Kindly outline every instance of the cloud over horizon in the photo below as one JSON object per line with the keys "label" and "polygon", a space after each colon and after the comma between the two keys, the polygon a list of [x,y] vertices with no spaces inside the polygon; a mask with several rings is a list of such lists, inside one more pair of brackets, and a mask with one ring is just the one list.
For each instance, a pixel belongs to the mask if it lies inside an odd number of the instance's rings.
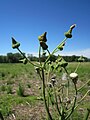
{"label": "cloud over horizon", "polygon": [[[90,58],[90,48],[87,49],[84,49],[84,50],[70,51],[71,52],[67,51],[67,52],[61,51],[62,52],[56,53],[57,56],[59,54],[63,56],[72,56],[72,55],[80,56],[83,55],[84,57]],[[33,56],[38,56],[38,53],[32,52],[30,54],[33,54]],[[29,53],[29,52],[28,53]]]}
{"label": "cloud over horizon", "polygon": [[64,56],[67,56],[65,55],[70,56],[74,55],[79,56],[83,55],[85,57],[90,58],[90,48],[87,49],[74,51],[68,52],[70,51],[66,52],[63,52],[63,50],[60,54]]}

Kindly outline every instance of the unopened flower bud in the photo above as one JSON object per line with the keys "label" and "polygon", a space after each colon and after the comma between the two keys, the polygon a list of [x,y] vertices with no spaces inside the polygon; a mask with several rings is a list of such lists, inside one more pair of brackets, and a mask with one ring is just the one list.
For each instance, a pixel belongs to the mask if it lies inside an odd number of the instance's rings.
{"label": "unopened flower bud", "polygon": [[22,64],[27,64],[28,60],[25,58],[18,61],[20,61],[24,63]]}
{"label": "unopened flower bud", "polygon": [[48,82],[47,85],[49,88],[52,88],[52,83]]}
{"label": "unopened flower bud", "polygon": [[71,102],[71,101],[68,97],[66,101],[69,105]]}
{"label": "unopened flower bud", "polygon": [[70,30],[64,33],[64,34],[67,38],[71,38],[72,36],[71,32],[72,34],[72,30],[70,28]]}
{"label": "unopened flower bud", "polygon": [[44,49],[42,50],[47,50],[48,47],[45,42],[41,41],[40,42],[40,46]]}
{"label": "unopened flower bud", "polygon": [[14,49],[19,47],[20,45],[19,41],[18,43],[12,36],[12,48]]}
{"label": "unopened flower bud", "polygon": [[46,54],[45,50],[42,54],[44,57]]}
{"label": "unopened flower bud", "polygon": [[50,78],[52,79],[56,79],[56,75],[55,74]]}
{"label": "unopened flower bud", "polygon": [[47,32],[44,32],[40,37],[39,35],[38,40],[41,41],[46,42],[47,40],[46,36]]}
{"label": "unopened flower bud", "polygon": [[77,25],[76,24],[72,24],[74,25],[70,26],[70,29],[66,32],[64,34],[67,38],[71,38],[72,36],[72,32],[73,28]]}
{"label": "unopened flower bud", "polygon": [[52,85],[54,86],[56,82],[56,80],[55,79],[51,79]]}
{"label": "unopened flower bud", "polygon": [[70,30],[71,29],[75,28],[76,24],[74,24],[70,26]]}
{"label": "unopened flower bud", "polygon": [[41,88],[41,86],[38,86],[39,91]]}
{"label": "unopened flower bud", "polygon": [[79,62],[84,62],[85,60],[83,56],[80,56],[78,59]]}
{"label": "unopened flower bud", "polygon": [[60,66],[64,68],[69,64],[64,60],[63,59],[60,63]]}
{"label": "unopened flower bud", "polygon": [[36,73],[39,74],[40,74],[40,68],[39,67],[35,67]]}
{"label": "unopened flower bud", "polygon": [[26,58],[24,59],[23,60],[23,64],[27,64],[28,60]]}
{"label": "unopened flower bud", "polygon": [[58,48],[61,52],[62,51],[64,46],[65,46],[65,42],[64,42],[58,46]]}
{"label": "unopened flower bud", "polygon": [[58,48],[61,52],[63,50],[63,46],[58,46]]}

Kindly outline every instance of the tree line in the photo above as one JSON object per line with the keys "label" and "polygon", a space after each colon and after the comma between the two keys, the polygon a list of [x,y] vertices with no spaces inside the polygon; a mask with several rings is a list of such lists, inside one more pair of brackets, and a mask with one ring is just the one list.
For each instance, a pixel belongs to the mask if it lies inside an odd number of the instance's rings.
{"label": "tree line", "polygon": [[[0,63],[20,63],[20,60],[24,58],[23,57],[20,53],[7,53],[7,55],[0,55]],[[64,59],[68,62],[77,62],[79,57],[81,56],[71,55],[73,56],[63,56]],[[28,59],[30,59],[32,61],[37,61],[38,63],[39,59],[39,58],[35,56],[32,55],[34,54],[27,54]],[[57,57],[59,57],[54,55],[50,57],[50,60],[54,62],[57,58]],[[47,56],[42,56],[41,59],[43,62],[46,60]],[[85,61],[86,62],[90,62],[90,59],[86,57],[84,57]],[[25,54],[24,52],[23,54]]]}

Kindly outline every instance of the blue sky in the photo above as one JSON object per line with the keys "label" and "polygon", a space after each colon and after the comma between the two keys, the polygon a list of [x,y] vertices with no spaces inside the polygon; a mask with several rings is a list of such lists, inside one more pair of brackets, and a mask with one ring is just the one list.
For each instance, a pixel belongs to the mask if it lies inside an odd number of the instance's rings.
{"label": "blue sky", "polygon": [[90,9],[90,0],[0,0],[0,55],[5,54],[9,52],[18,52],[17,50],[13,50],[11,46],[11,37],[13,37],[18,41],[21,43],[20,50],[21,48],[23,52],[28,53],[32,53],[36,55],[38,51],[39,44],[38,37],[40,35],[46,31],[47,32],[47,36],[49,49],[51,52],[64,38],[64,33],[68,30],[71,25],[75,23],[77,25],[75,29],[73,31],[73,37],[67,41],[66,45],[64,49],[60,54],[65,55],[74,55],[72,54],[78,55],[82,55],[90,58]]}

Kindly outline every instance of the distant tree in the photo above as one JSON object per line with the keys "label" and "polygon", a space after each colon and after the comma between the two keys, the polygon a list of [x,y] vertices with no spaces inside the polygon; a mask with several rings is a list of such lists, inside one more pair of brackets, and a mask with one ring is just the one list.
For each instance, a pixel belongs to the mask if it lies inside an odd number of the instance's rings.
{"label": "distant tree", "polygon": [[7,59],[9,63],[18,63],[19,61],[22,57],[20,53],[13,53],[15,54],[11,53],[7,53]]}

